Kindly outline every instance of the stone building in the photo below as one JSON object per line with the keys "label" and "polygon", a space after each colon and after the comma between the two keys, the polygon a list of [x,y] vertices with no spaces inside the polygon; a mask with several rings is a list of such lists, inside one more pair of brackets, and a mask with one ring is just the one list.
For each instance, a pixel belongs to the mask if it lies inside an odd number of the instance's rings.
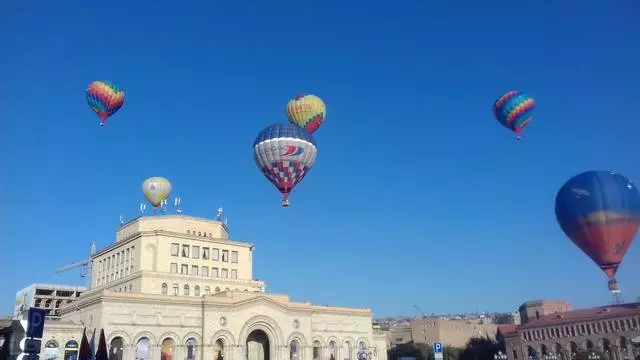
{"label": "stone building", "polygon": [[520,309],[529,315],[522,319],[522,325],[510,328],[507,332],[501,327],[502,335],[504,339],[508,360],[550,359],[567,360],[574,359],[578,353],[601,353],[605,360],[640,360],[640,303],[614,305],[578,310],[556,311],[562,309],[572,309],[564,305],[559,308],[552,304],[544,304],[544,300],[524,304]]}
{"label": "stone building", "polygon": [[50,284],[33,284],[20,290],[16,294],[16,298],[14,308],[14,317],[23,317],[30,307],[34,307],[42,309],[46,311],[49,318],[56,318],[60,316],[60,309],[64,306],[73,302],[87,288],[79,286],[56,285]]}
{"label": "stone building", "polygon": [[497,326],[493,324],[482,324],[475,320],[453,320],[434,318],[425,318],[415,320],[411,322],[411,338],[416,343],[420,343],[431,344],[436,341],[442,342],[444,346],[461,348],[466,346],[469,340],[474,337],[487,337],[494,340],[497,330]]}
{"label": "stone building", "polygon": [[137,218],[119,228],[116,235],[116,242],[92,255],[91,287],[72,303],[60,310],[61,320],[46,322],[41,355],[42,360],[65,359],[77,354],[83,328],[87,328],[89,338],[95,329],[104,329],[111,359],[120,359],[251,360],[386,360],[386,337],[373,332],[371,309],[363,309],[320,306],[292,301],[285,295],[267,293],[265,282],[253,279],[252,260],[255,247],[251,244],[228,239],[228,228],[224,222],[179,215],[163,215]]}

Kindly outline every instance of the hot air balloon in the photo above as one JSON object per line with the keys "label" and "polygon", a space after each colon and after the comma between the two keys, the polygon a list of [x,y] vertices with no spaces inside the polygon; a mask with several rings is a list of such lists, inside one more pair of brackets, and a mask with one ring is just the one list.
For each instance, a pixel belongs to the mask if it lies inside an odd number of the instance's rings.
{"label": "hot air balloon", "polygon": [[499,123],[505,127],[515,132],[517,140],[522,138],[521,133],[524,127],[530,122],[535,106],[535,102],[533,98],[519,91],[509,91],[503,95],[494,102],[493,109],[494,114]]}
{"label": "hot air balloon", "polygon": [[309,132],[293,124],[275,124],[267,127],[259,133],[254,143],[254,159],[258,167],[269,181],[282,193],[283,199],[281,204],[284,208],[289,205],[288,195],[313,167],[317,154],[316,144]]}
{"label": "hot air balloon", "polygon": [[93,81],[88,87],[86,91],[86,97],[88,104],[91,108],[101,119],[100,126],[103,126],[107,119],[116,112],[123,106],[125,96],[124,91],[112,83],[105,81]]}
{"label": "hot air balloon", "polygon": [[557,220],[564,233],[588,256],[599,266],[609,279],[609,289],[618,300],[619,291],[615,277],[617,270],[620,265],[627,250],[633,241],[640,225],[640,195],[636,187],[624,176],[608,171],[587,171],[568,180],[559,191],[556,197],[555,210]]}
{"label": "hot air balloon", "polygon": [[287,115],[290,123],[297,125],[305,129],[310,133],[312,133],[316,131],[324,121],[326,114],[326,108],[324,102],[318,97],[310,94],[306,95],[302,94],[295,97],[288,102],[287,107]]}
{"label": "hot air balloon", "polygon": [[143,182],[142,186],[142,190],[145,197],[154,208],[158,208],[164,200],[168,197],[172,190],[171,183],[166,179],[162,177],[150,177]]}

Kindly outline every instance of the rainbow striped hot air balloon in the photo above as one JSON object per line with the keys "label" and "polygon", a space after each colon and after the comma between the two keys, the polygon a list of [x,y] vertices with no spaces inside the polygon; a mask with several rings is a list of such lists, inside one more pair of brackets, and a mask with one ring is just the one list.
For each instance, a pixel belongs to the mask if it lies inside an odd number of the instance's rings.
{"label": "rainbow striped hot air balloon", "polygon": [[299,95],[290,100],[287,105],[287,115],[290,123],[297,125],[305,129],[310,133],[314,132],[321,126],[325,119],[326,115],[326,107],[323,101],[318,97],[314,95],[306,95]]}
{"label": "rainbow striped hot air balloon", "polygon": [[308,173],[314,165],[317,154],[316,144],[310,133],[293,124],[274,124],[261,131],[254,142],[254,159],[258,167],[264,175],[283,195],[282,206],[286,207],[289,203],[287,199],[289,194],[294,188]]}
{"label": "rainbow striped hot air balloon", "polygon": [[125,96],[124,91],[115,85],[107,81],[93,81],[88,87],[86,91],[86,97],[88,104],[91,108],[101,119],[100,124],[102,127],[107,119],[116,112],[123,106]]}
{"label": "rainbow striped hot air balloon", "polygon": [[533,98],[519,91],[509,91],[503,95],[494,102],[493,109],[494,114],[499,123],[505,127],[515,132],[517,139],[522,139],[521,133],[523,129],[531,120],[532,114],[535,107],[535,102]]}

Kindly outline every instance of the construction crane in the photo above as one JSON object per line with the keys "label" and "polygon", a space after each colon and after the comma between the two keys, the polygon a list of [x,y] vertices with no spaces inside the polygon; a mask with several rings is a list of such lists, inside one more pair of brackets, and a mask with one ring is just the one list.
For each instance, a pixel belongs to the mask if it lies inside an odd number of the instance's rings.
{"label": "construction crane", "polygon": [[428,317],[418,306],[414,304],[414,306],[421,314],[422,312],[423,318],[427,318]]}
{"label": "construction crane", "polygon": [[74,262],[59,268],[54,272],[59,273],[63,272],[80,267],[81,269],[81,278],[87,278],[86,283],[87,281],[87,288],[91,288],[92,263],[92,258],[96,251],[96,244],[94,240],[91,246],[90,255],[87,259]]}

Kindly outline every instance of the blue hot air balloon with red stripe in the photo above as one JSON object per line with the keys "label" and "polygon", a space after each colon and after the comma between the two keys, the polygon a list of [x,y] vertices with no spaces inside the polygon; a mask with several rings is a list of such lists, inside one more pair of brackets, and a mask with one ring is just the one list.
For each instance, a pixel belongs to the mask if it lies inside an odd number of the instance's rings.
{"label": "blue hot air balloon with red stripe", "polygon": [[493,112],[496,119],[502,126],[509,129],[515,133],[518,140],[522,138],[521,134],[523,129],[530,123],[536,105],[534,99],[530,96],[519,91],[512,90],[507,92],[494,101],[493,108]]}
{"label": "blue hot air balloon with red stripe", "polygon": [[619,291],[615,276],[625,254],[636,236],[640,223],[640,195],[635,185],[628,179],[622,175],[609,171],[588,171],[577,175],[567,181],[559,191],[556,197],[555,210],[557,220],[564,233],[588,256],[599,266],[609,279],[609,289],[617,298]]}

